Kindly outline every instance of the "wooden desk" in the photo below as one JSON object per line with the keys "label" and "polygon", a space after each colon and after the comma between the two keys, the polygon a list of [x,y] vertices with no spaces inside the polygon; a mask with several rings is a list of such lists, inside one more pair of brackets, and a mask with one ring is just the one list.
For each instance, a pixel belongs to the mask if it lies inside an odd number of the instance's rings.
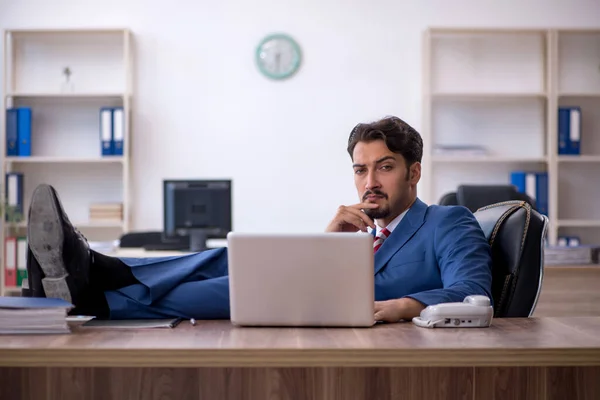
{"label": "wooden desk", "polygon": [[[110,256],[119,257],[127,257],[142,258],[146,257],[153,258],[158,257],[179,256],[183,255],[190,254],[190,252],[180,251],[163,251],[165,250],[158,251],[146,250],[142,248],[117,248],[113,251],[109,252],[102,252],[105,254]],[[227,239],[208,239],[206,244],[210,249],[214,248],[227,247]]]}
{"label": "wooden desk", "polygon": [[0,336],[0,399],[321,399],[546,399],[600,399],[600,317],[557,318],[495,319],[491,328],[465,329],[424,329],[409,323],[388,324],[362,329],[262,328],[238,328],[225,321],[200,321],[195,327],[186,322],[171,330],[87,330],[78,326],[71,335],[43,336]]}

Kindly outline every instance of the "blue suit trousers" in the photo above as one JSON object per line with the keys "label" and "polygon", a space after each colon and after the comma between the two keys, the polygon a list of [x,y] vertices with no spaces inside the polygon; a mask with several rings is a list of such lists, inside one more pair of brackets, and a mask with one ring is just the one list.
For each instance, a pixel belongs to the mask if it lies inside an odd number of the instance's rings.
{"label": "blue suit trousers", "polygon": [[230,319],[227,248],[217,248],[194,254],[178,256],[154,258],[119,258],[131,268],[133,274],[140,283],[104,293],[109,307],[111,319],[139,319],[176,317],[202,319]]}

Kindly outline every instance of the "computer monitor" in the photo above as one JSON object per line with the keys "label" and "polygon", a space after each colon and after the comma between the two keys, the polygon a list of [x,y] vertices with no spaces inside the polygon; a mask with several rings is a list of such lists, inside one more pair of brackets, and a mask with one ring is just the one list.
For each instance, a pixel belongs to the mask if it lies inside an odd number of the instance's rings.
{"label": "computer monitor", "polygon": [[231,180],[163,180],[163,198],[164,222],[163,235],[166,239],[184,236],[189,236],[190,251],[197,252],[207,250],[206,239],[211,238],[226,238],[227,233],[232,230]]}

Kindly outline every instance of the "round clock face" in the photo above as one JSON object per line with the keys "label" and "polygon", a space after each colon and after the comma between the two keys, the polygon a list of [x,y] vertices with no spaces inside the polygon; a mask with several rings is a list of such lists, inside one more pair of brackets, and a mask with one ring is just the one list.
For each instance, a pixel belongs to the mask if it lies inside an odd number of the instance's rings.
{"label": "round clock face", "polygon": [[266,76],[272,79],[282,79],[287,78],[294,74],[298,69],[300,65],[301,57],[300,49],[297,43],[289,36],[282,34],[275,34],[267,37],[261,41],[257,48],[256,55],[256,60],[260,71]]}

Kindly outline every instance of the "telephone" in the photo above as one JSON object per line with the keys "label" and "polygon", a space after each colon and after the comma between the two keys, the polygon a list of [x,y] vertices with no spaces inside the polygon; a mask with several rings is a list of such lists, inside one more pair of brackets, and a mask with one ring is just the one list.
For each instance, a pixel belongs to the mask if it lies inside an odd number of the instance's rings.
{"label": "telephone", "polygon": [[420,316],[412,318],[413,323],[418,326],[428,328],[443,327],[447,328],[466,327],[490,327],[493,317],[493,308],[488,297],[479,295],[466,296],[463,302],[443,303],[435,305],[431,305],[422,310]]}

